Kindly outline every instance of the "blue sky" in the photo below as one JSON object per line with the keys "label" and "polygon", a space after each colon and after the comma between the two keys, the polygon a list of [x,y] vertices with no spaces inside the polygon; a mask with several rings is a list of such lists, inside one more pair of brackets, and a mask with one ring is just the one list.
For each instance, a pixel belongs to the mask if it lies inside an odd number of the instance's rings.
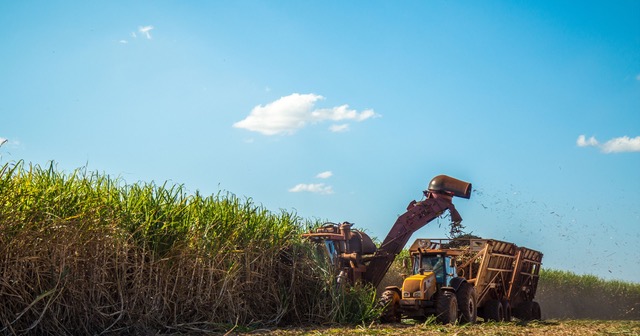
{"label": "blue sky", "polygon": [[[474,183],[473,198],[456,202],[467,230],[484,237],[502,239],[545,252],[544,267],[594,274],[607,278],[637,281],[640,276],[640,65],[640,1],[270,1],[84,1],[4,1],[0,3],[0,123],[0,162],[23,160],[41,165],[53,160],[66,172],[84,166],[132,181],[169,181],[209,194],[223,189],[252,199],[272,210],[295,210],[301,217],[353,222],[381,240],[412,199],[419,199],[431,178],[442,173]],[[421,229],[414,237],[443,237],[448,229],[444,218]]]}

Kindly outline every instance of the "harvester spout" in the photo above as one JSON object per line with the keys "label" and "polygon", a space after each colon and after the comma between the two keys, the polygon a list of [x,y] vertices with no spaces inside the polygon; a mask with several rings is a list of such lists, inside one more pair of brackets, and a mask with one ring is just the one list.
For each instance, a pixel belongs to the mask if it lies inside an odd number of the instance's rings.
{"label": "harvester spout", "polygon": [[431,193],[442,194],[446,194],[467,199],[470,199],[472,188],[472,184],[467,182],[463,181],[444,175],[438,175],[431,180],[428,186],[428,188],[425,194]]}

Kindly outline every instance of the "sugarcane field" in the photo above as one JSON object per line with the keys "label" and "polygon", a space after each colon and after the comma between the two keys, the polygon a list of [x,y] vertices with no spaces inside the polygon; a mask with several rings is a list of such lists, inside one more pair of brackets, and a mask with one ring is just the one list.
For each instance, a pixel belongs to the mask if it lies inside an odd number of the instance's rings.
{"label": "sugarcane field", "polygon": [[[291,334],[311,332],[297,329],[312,326],[320,333],[332,333],[330,326],[349,333],[376,334],[411,332],[425,333],[443,330],[474,334],[489,325],[487,333],[547,332],[556,328],[575,328],[638,332],[640,285],[542,268],[542,253],[510,243],[459,234],[455,239],[419,239],[407,250],[402,242],[395,244],[395,258],[383,242],[377,246],[367,235],[348,224],[323,224],[306,220],[286,211],[272,212],[248,199],[242,199],[227,192],[210,195],[188,194],[180,185],[128,184],[111,177],[81,169],[68,174],[56,171],[55,166],[44,167],[21,164],[5,164],[1,170],[2,204],[1,322],[4,334],[188,334],[269,332]],[[414,228],[407,224],[423,225],[445,210],[452,211],[453,188],[460,197],[469,199],[472,185],[440,174],[432,180],[425,201],[410,203],[410,210],[427,213],[402,215],[389,235],[409,237]],[[463,306],[448,303],[445,310],[437,310],[439,300],[453,301],[458,296],[469,301]],[[384,261],[382,270],[376,269],[376,259]],[[428,263],[447,263],[440,270]],[[384,273],[381,277],[368,273],[370,269]],[[452,269],[458,266],[458,274],[446,273]],[[604,323],[597,320],[630,321]],[[388,291],[391,299],[381,302]]]}

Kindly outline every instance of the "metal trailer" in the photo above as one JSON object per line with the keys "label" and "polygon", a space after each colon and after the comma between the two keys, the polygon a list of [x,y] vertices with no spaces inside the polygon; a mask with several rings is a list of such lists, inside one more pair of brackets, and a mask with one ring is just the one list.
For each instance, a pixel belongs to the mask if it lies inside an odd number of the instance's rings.
{"label": "metal trailer", "polygon": [[[468,282],[474,285],[477,293],[477,304],[480,316],[486,319],[499,321],[510,320],[512,316],[527,320],[541,318],[539,304],[533,300],[536,294],[543,254],[541,252],[524,247],[519,247],[513,243],[490,239],[468,239],[468,254],[463,256],[462,263],[457,267],[458,275],[466,278]],[[466,241],[458,240],[457,245]]]}

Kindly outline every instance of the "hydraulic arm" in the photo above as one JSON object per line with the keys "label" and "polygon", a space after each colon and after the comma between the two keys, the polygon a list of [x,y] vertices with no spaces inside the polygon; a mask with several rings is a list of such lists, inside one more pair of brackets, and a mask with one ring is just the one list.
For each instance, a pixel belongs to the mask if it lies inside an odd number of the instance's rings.
{"label": "hydraulic arm", "polygon": [[453,197],[470,198],[472,184],[444,175],[439,175],[432,179],[425,193],[426,199],[422,201],[412,201],[407,208],[407,211],[398,218],[379,248],[375,247],[369,236],[360,231],[351,229],[351,224],[347,222],[340,225],[330,224],[323,226],[304,236],[314,241],[324,244],[334,264],[340,271],[339,280],[343,276],[352,282],[363,280],[372,284],[377,287],[383,278],[395,258],[403,249],[413,233],[444,213],[448,209],[454,226],[459,224],[462,219],[452,202]]}
{"label": "hydraulic arm", "polygon": [[[449,210],[452,223],[456,226],[463,220],[452,202],[453,196],[458,196],[466,198],[470,198],[471,184],[454,179],[444,175],[440,175],[433,179],[430,185],[430,190],[425,191],[427,198],[420,202],[413,201],[407,206],[407,211],[398,218],[383,242],[378,249],[374,257],[368,265],[367,270],[364,274],[364,279],[376,286],[380,283],[395,258],[407,244],[412,234],[442,214],[445,210]],[[446,179],[448,188],[437,188],[438,190],[431,190],[432,186],[437,187],[441,181]],[[452,192],[451,188],[455,188]]]}

